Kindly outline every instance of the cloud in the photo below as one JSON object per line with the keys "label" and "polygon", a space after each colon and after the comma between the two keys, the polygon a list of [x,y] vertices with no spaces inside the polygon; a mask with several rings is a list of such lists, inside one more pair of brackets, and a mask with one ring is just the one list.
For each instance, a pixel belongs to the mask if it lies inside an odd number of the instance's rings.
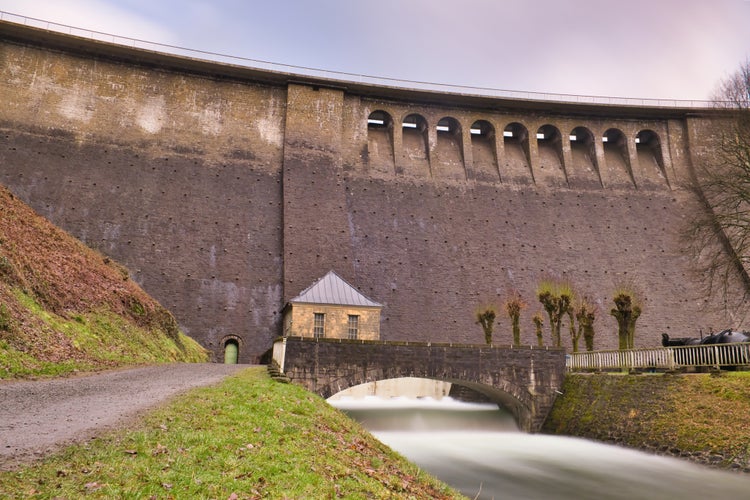
{"label": "cloud", "polygon": [[[125,36],[158,43],[173,44],[179,40],[174,30],[163,23],[158,23],[132,10],[110,1],[102,0],[36,0],[32,2],[21,0],[0,0],[0,10],[11,13],[44,20],[51,20],[59,24],[116,35]],[[29,21],[30,26],[47,27],[34,21]],[[7,16],[5,20],[16,21],[18,20]],[[78,31],[73,31],[73,34],[87,35]]]}
{"label": "cloud", "polygon": [[282,0],[251,2],[237,0],[0,0],[0,9],[135,38],[278,63],[375,76],[500,89],[575,94],[694,99],[706,99],[717,83],[750,57],[750,2],[741,0],[581,0],[520,2],[516,0],[464,0],[455,3],[430,0],[382,0],[365,2],[348,0]]}

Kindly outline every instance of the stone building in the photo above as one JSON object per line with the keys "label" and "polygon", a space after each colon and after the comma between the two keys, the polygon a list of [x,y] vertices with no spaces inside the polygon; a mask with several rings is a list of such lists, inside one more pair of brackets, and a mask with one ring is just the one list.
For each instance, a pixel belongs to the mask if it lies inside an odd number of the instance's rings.
{"label": "stone building", "polygon": [[288,302],[283,311],[284,336],[373,340],[380,340],[380,313],[383,306],[367,298],[333,271],[329,271],[326,275]]}

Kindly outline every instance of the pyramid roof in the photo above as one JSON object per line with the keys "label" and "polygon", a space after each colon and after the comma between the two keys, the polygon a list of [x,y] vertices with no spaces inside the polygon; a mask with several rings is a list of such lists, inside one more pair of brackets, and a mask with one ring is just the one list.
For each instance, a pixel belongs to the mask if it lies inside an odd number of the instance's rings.
{"label": "pyramid roof", "polygon": [[302,292],[296,297],[290,300],[290,303],[310,303],[353,306],[376,307],[382,307],[382,305],[367,298],[333,271],[329,271],[328,273]]}

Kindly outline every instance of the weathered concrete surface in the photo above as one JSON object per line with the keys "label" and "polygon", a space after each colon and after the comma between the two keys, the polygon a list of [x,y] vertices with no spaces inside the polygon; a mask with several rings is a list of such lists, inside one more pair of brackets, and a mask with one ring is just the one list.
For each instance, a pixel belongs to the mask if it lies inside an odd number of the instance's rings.
{"label": "weathered concrete surface", "polygon": [[[240,362],[257,362],[281,330],[280,312],[284,303],[331,269],[382,305],[381,339],[480,343],[483,336],[472,315],[479,302],[501,301],[515,290],[530,305],[521,313],[522,344],[536,344],[531,318],[539,309],[534,293],[540,280],[552,276],[564,279],[598,305],[596,348],[617,347],[616,325],[609,312],[615,287],[633,282],[646,298],[636,332],[636,345],[658,345],[661,333],[698,336],[698,330],[747,329],[708,298],[681,236],[691,212],[700,209],[687,188],[694,164],[711,162],[714,111],[518,101],[309,80],[50,35],[0,24],[0,97],[0,182],[56,224],[126,265],[140,284],[174,313],[182,328],[221,359],[226,339],[240,339]],[[510,321],[502,314],[495,335],[498,342],[511,342]],[[386,119],[381,127],[367,123],[373,111]]]}
{"label": "weathered concrete surface", "polygon": [[0,470],[11,468],[15,465],[43,457],[61,446],[85,440],[127,422],[143,412],[188,389],[213,384],[245,367],[238,365],[207,364],[173,364],[106,372],[98,374],[52,380],[9,382],[0,382]]}

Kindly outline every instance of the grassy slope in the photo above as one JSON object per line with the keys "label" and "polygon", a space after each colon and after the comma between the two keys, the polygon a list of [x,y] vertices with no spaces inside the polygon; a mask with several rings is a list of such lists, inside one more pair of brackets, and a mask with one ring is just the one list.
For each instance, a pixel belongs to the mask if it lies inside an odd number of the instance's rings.
{"label": "grassy slope", "polygon": [[147,416],[142,423],[127,431],[110,434],[88,443],[72,447],[38,464],[11,472],[0,472],[0,492],[4,498],[220,498],[396,498],[463,498],[436,481],[377,441],[357,424],[318,397],[296,386],[272,381],[262,367],[253,367],[217,386],[195,390]]}
{"label": "grassy slope", "polygon": [[714,466],[750,471],[750,428],[746,425],[750,410],[750,372],[722,372],[720,377],[709,374],[662,375],[567,375],[563,390],[564,395],[558,399],[545,425],[545,431],[616,443],[639,449],[679,456]]}
{"label": "grassy slope", "polygon": [[173,316],[129,279],[125,268],[87,247],[34,212],[0,185],[0,379],[45,375],[59,375],[78,370],[92,370],[138,364],[177,361],[205,361],[208,357],[203,349],[180,332]]}

